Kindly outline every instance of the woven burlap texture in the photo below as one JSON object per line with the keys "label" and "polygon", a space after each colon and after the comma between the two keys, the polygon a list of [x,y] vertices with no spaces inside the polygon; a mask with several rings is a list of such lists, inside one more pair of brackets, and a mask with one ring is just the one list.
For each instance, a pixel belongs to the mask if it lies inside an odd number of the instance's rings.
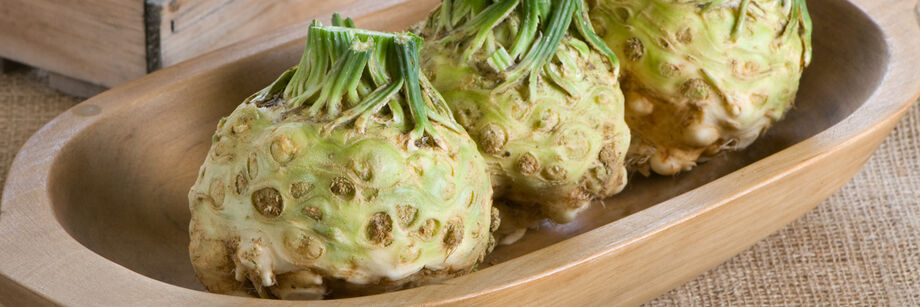
{"label": "woven burlap texture", "polygon": [[[797,306],[832,305],[857,305],[880,306],[889,305],[920,306],[920,158],[920,109],[914,107],[858,175],[836,194],[800,219],[717,267],[650,302],[651,306],[787,305]],[[41,75],[21,70],[0,75],[0,183],[5,182],[7,172],[15,154],[28,137],[56,116],[76,104],[78,100],[58,93],[42,84]]]}

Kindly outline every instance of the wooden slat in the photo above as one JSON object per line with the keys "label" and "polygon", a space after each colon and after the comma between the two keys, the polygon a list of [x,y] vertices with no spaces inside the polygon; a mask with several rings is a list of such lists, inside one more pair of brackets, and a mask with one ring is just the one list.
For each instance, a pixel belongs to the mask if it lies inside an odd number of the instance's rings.
{"label": "wooden slat", "polygon": [[94,84],[67,76],[52,72],[48,73],[48,85],[56,90],[69,95],[81,98],[88,98],[96,95],[106,90],[108,88]]}
{"label": "wooden slat", "polygon": [[147,19],[159,18],[159,25],[154,22],[148,26],[158,26],[157,41],[152,37],[148,39],[148,43],[156,52],[148,55],[148,63],[155,63],[150,68],[157,68],[169,66],[201,54],[241,40],[272,32],[283,27],[305,22],[315,19],[328,20],[332,12],[339,12],[346,16],[357,16],[384,9],[406,0],[343,0],[339,1],[317,0],[281,0],[259,1],[205,0],[147,0]]}
{"label": "wooden slat", "polygon": [[142,76],[148,72],[171,65],[241,40],[272,32],[281,28],[315,19],[327,20],[332,12],[339,11],[346,15],[358,16],[388,8],[406,0],[267,0],[263,1],[201,0],[79,0],[65,1],[43,0],[0,0],[0,56],[93,84],[112,87]]}
{"label": "wooden slat", "polygon": [[146,71],[143,22],[143,2],[139,0],[134,1],[116,0],[75,0],[65,1],[43,0],[0,0],[0,56],[68,76],[107,86],[114,86],[144,75]]}

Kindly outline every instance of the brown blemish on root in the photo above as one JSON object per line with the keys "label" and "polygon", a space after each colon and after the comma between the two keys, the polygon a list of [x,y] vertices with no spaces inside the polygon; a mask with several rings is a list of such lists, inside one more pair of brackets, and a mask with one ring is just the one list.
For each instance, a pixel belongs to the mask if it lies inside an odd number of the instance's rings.
{"label": "brown blemish on root", "polygon": [[437,220],[432,218],[425,221],[414,233],[415,236],[422,240],[430,240],[433,236],[437,234],[440,222]]}
{"label": "brown blemish on root", "polygon": [[518,159],[516,165],[517,169],[523,174],[527,175],[531,175],[537,173],[540,168],[539,162],[533,154],[529,153],[523,153]]}
{"label": "brown blemish on root", "polygon": [[410,205],[405,204],[401,204],[396,206],[397,216],[399,223],[402,227],[407,227],[411,225],[415,221],[418,210],[414,207]]}
{"label": "brown blemish on root", "polygon": [[629,60],[634,62],[640,60],[645,53],[645,49],[642,41],[635,37],[627,39],[626,44],[624,47],[624,51],[626,55]]}
{"label": "brown blemish on root", "polygon": [[602,147],[602,148],[599,152],[598,157],[599,161],[609,168],[615,167],[617,162],[618,156],[613,144],[609,143]]}
{"label": "brown blemish on root", "polygon": [[681,70],[682,69],[678,66],[674,64],[668,63],[664,63],[660,65],[659,70],[662,76],[669,77],[673,77],[677,75]]}
{"label": "brown blemish on root", "polygon": [[264,216],[272,218],[280,216],[283,211],[283,200],[280,193],[275,188],[267,187],[254,192],[251,197],[252,202],[258,212]]}
{"label": "brown blemish on root", "polygon": [[215,203],[215,208],[221,209],[222,207],[225,196],[225,188],[222,182],[218,180],[212,181],[210,186],[209,191],[210,196],[214,199]]}
{"label": "brown blemish on root", "polygon": [[236,193],[240,195],[244,194],[246,190],[248,184],[248,180],[246,176],[242,173],[241,173],[236,176],[235,184],[236,192]]}
{"label": "brown blemish on root", "polygon": [[481,132],[480,139],[480,143],[482,150],[486,153],[495,155],[502,153],[507,138],[504,130],[500,127],[491,123]]}
{"label": "brown blemish on root", "polygon": [[307,182],[296,182],[291,184],[290,190],[292,197],[297,198],[301,198],[307,194],[312,188],[312,184],[311,184]]}
{"label": "brown blemish on root", "polygon": [[571,191],[568,196],[568,201],[567,203],[570,209],[577,209],[585,206],[587,201],[593,200],[593,195],[589,192],[582,188],[578,188]]}
{"label": "brown blemish on root", "polygon": [[586,188],[596,194],[600,194],[608,182],[610,178],[610,169],[602,165],[599,165],[590,169],[588,174],[585,183]]}
{"label": "brown blemish on root", "polygon": [[280,164],[286,163],[292,160],[294,156],[296,150],[296,146],[287,135],[282,135],[277,136],[270,146],[270,152],[274,160]]}
{"label": "brown blemish on root", "polygon": [[297,242],[298,243],[294,250],[296,252],[301,256],[304,256],[305,258],[315,260],[322,256],[324,252],[324,249],[321,242],[315,238],[308,235],[302,234]]}
{"label": "brown blemish on root", "polygon": [[366,233],[367,239],[376,244],[386,246],[392,243],[393,239],[391,234],[392,230],[392,219],[386,212],[377,212],[371,216],[366,227]]}
{"label": "brown blemish on root", "polygon": [[566,179],[567,173],[566,169],[562,166],[557,164],[551,166],[544,169],[543,174],[544,178],[550,181],[562,181]]}
{"label": "brown blemish on root", "polygon": [[232,126],[231,131],[234,135],[238,135],[244,133],[249,130],[250,126],[250,122],[255,119],[253,115],[249,114],[245,114],[238,119],[236,123]]}
{"label": "brown blemish on root", "polygon": [[682,84],[681,93],[686,97],[690,99],[695,101],[704,100],[708,98],[710,93],[710,87],[704,80],[700,79],[691,79]]}
{"label": "brown blemish on root", "polygon": [[321,221],[323,217],[323,210],[317,207],[309,206],[308,207],[304,207],[303,210],[304,215],[308,216],[316,221]]}
{"label": "brown blemish on root", "polygon": [[333,194],[350,199],[354,196],[355,192],[355,188],[353,183],[347,178],[341,176],[333,178],[333,179],[330,185],[330,190]]}
{"label": "brown blemish on root", "polygon": [[475,106],[464,104],[460,104],[458,108],[457,117],[458,122],[467,127],[472,124],[479,121],[483,117],[479,110]]}
{"label": "brown blemish on root", "polygon": [[676,36],[677,40],[683,43],[688,44],[692,42],[693,40],[693,36],[690,28],[685,28],[684,30],[677,32]]}
{"label": "brown blemish on root", "polygon": [[659,46],[665,49],[669,49],[671,46],[669,42],[665,39],[663,38],[659,38],[658,42]]}
{"label": "brown blemish on root", "polygon": [[444,233],[443,242],[445,249],[451,250],[455,248],[462,242],[463,238],[463,228],[462,219],[459,217],[455,217],[450,220],[447,224]]}

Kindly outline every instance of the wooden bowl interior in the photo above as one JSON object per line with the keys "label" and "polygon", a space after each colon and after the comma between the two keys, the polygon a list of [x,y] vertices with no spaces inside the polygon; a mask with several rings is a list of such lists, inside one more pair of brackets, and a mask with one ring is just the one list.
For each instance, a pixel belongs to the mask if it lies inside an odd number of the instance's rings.
{"label": "wooden bowl interior", "polygon": [[[233,110],[243,98],[272,81],[283,70],[297,62],[303,43],[298,41],[244,58],[239,63],[218,68],[217,73],[183,82],[183,89],[174,94],[150,97],[147,102],[113,110],[113,115],[94,123],[63,148],[53,167],[49,190],[57,220],[69,234],[87,248],[117,264],[150,278],[187,288],[202,290],[193,272],[187,253],[189,216],[187,193],[206,154],[218,119]],[[882,32],[866,15],[846,1],[819,0],[808,3],[815,24],[814,35],[815,59],[802,81],[795,109],[763,137],[745,151],[719,155],[691,172],[672,177],[632,177],[629,186],[623,193],[594,206],[572,223],[557,226],[546,221],[514,245],[498,247],[488,260],[486,266],[509,260],[612,222],[695,188],[808,138],[843,120],[861,105],[879,85],[888,61],[888,52]]]}

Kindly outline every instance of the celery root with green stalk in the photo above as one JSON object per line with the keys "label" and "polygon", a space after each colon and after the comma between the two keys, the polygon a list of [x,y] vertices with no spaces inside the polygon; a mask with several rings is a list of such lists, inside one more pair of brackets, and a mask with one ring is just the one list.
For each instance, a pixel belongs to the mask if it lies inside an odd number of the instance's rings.
{"label": "celery root with green stalk", "polygon": [[[339,27],[324,27],[316,23],[308,29],[307,47],[299,64],[281,75],[275,82],[248,98],[218,124],[209,153],[189,194],[191,215],[189,252],[198,278],[211,292],[288,299],[309,299],[380,292],[435,282],[472,271],[495,244],[491,232],[497,228],[497,212],[492,207],[492,188],[484,160],[473,141],[456,122],[441,96],[425,82],[417,61],[421,40],[413,34],[391,34]],[[338,18],[335,24],[351,24]]]}
{"label": "celery root with green stalk", "polygon": [[597,31],[620,57],[624,73],[623,85],[627,108],[627,120],[633,135],[627,164],[629,168],[647,175],[651,172],[668,175],[692,169],[700,158],[714,155],[723,150],[736,150],[746,148],[792,107],[802,72],[811,60],[811,23],[805,0],[592,0],[590,14]]}
{"label": "celery root with green stalk", "polygon": [[605,198],[619,192],[626,184],[625,156],[630,137],[624,118],[623,95],[617,84],[618,58],[593,31],[583,0],[444,0],[418,31],[426,39],[422,53],[422,66],[432,83],[443,95],[459,121],[476,141],[488,163],[497,197],[507,201],[514,211],[564,222],[570,221],[593,200]]}

